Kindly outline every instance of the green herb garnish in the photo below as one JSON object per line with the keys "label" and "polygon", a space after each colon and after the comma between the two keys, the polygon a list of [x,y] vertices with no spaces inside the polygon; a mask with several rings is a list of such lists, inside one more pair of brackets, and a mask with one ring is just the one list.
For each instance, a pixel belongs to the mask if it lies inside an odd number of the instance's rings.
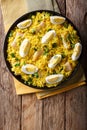
{"label": "green herb garnish", "polygon": [[23,65],[26,65],[26,62],[24,60]]}
{"label": "green herb garnish", "polygon": [[41,22],[41,19],[39,19],[38,22]]}
{"label": "green herb garnish", "polygon": [[73,44],[70,44],[72,49],[75,47],[75,44],[71,43]]}
{"label": "green herb garnish", "polygon": [[14,59],[15,55],[14,53],[13,53],[11,53],[11,57],[13,57]]}
{"label": "green herb garnish", "polygon": [[36,29],[32,29],[31,32],[32,34],[36,34]]}
{"label": "green herb garnish", "polygon": [[53,29],[49,29],[46,31],[51,31]]}
{"label": "green herb garnish", "polygon": [[49,53],[49,49],[45,46],[44,50],[43,55],[47,55]]}
{"label": "green herb garnish", "polygon": [[32,78],[29,78],[27,82],[28,85],[31,85],[32,83]]}
{"label": "green herb garnish", "polygon": [[39,76],[37,71],[36,73],[32,74],[33,77],[38,78]]}
{"label": "green herb garnish", "polygon": [[72,35],[68,34],[66,40],[67,43],[68,41],[71,42],[71,36]]}
{"label": "green herb garnish", "polygon": [[15,68],[16,67],[20,66],[20,63],[19,62],[15,64]]}
{"label": "green herb garnish", "polygon": [[53,74],[57,74],[55,70],[53,70]]}
{"label": "green herb garnish", "polygon": [[68,22],[64,22],[63,25],[65,28],[68,28],[69,25]]}
{"label": "green herb garnish", "polygon": [[10,32],[9,37],[12,37],[13,36],[13,32]]}
{"label": "green herb garnish", "polygon": [[34,48],[35,51],[37,51],[37,48]]}
{"label": "green herb garnish", "polygon": [[60,69],[60,73],[63,69],[63,65]]}
{"label": "green herb garnish", "polygon": [[58,47],[57,46],[57,43],[53,43],[52,46],[54,48]]}
{"label": "green herb garnish", "polygon": [[62,58],[65,58],[66,56],[64,52],[62,52],[61,56],[62,54]]}
{"label": "green herb garnish", "polygon": [[18,61],[20,60],[16,57],[15,60]]}

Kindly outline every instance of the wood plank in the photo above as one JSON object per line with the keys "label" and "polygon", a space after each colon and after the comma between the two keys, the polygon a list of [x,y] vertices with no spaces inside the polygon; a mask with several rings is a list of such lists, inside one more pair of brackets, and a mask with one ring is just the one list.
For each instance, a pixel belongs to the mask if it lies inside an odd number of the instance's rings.
{"label": "wood plank", "polygon": [[1,10],[0,8],[0,57],[1,55],[0,60],[0,130],[20,130],[20,125],[21,109],[21,97],[19,97],[16,95],[15,88],[14,88],[12,76],[9,74],[6,68],[6,67],[3,56],[3,43],[5,34],[4,33],[4,28],[2,19]]}
{"label": "wood plank", "polygon": [[[22,126],[22,130],[64,130],[65,121],[64,123],[65,115],[65,107],[64,109],[65,101],[65,95],[64,93],[59,95],[58,95],[50,97],[51,98],[47,98],[42,100],[38,100],[35,95],[36,94],[26,95],[22,96],[22,118],[21,122]],[[60,0],[58,0],[60,4],[57,6],[62,6],[60,7],[63,13],[65,12],[65,2],[61,3]],[[64,5],[64,9],[63,7]]]}
{"label": "wood plank", "polygon": [[77,89],[71,91],[66,94],[66,130],[87,130],[87,88],[86,88],[87,86],[81,88],[77,88]]}
{"label": "wood plank", "polygon": [[43,123],[42,127],[43,129],[41,130],[64,130],[65,120],[64,121],[65,117],[65,107],[64,109],[65,105],[64,107],[65,103],[65,99],[64,94],[58,94],[60,95],[56,95],[51,97],[44,100],[43,107]]}
{"label": "wood plank", "polygon": [[56,0],[58,7],[61,13],[61,14],[65,15],[66,13],[66,3],[65,5],[66,1],[67,0],[61,0],[63,1],[59,0]]}
{"label": "wood plank", "polygon": [[37,98],[35,94],[29,94],[31,95],[26,95],[22,96],[22,121],[21,119],[22,123],[21,121],[22,126],[22,130],[42,130],[42,107],[43,101],[37,100]]}
{"label": "wood plank", "polygon": [[[86,117],[87,113],[87,86],[83,86],[85,87],[75,89],[66,93],[66,126],[66,130],[87,130],[87,115]],[[75,0],[77,1],[70,0],[66,0],[66,13],[67,17],[69,17],[77,27],[80,32],[81,38],[82,36],[83,52],[83,57],[82,64],[85,71],[86,73],[87,71],[87,62],[85,62],[85,61],[87,57],[87,53],[86,55],[87,49],[87,35],[86,37],[87,31],[87,20],[86,16],[87,6],[87,2],[85,0],[81,1],[83,0]],[[87,77],[87,74],[86,75]]]}
{"label": "wood plank", "polygon": [[57,130],[59,129],[64,130],[64,115],[65,117],[64,112],[65,112],[64,107],[64,94],[53,96],[49,98],[47,98],[43,100],[38,100],[34,94],[30,94],[32,95],[28,95],[22,96],[22,123],[21,121],[22,126],[22,130]]}
{"label": "wood plank", "polygon": [[69,19],[70,17],[70,19],[75,25],[79,31],[81,36],[83,46],[83,50],[81,62],[82,65],[85,73],[87,78],[87,62],[85,62],[85,60],[87,57],[87,2],[85,0],[81,1],[83,0],[77,0],[73,2],[73,0],[66,0],[66,14]]}
{"label": "wood plank", "polygon": [[[1,84],[1,73],[0,73],[0,130],[4,130],[3,126],[4,126],[4,110],[3,110],[3,104],[4,104],[4,95],[3,92],[4,92],[4,88],[3,85]],[[4,36],[2,35],[3,33],[2,33],[1,25],[2,25],[2,22],[1,19],[3,18],[1,17],[1,12],[0,12],[0,34],[1,36]],[[2,60],[1,57],[0,57],[0,70],[1,70],[1,61]],[[0,43],[2,42],[2,39],[0,38]],[[0,50],[1,50],[1,44],[0,44]],[[1,51],[0,51],[0,56],[1,56]],[[1,11],[1,10],[0,10]]]}

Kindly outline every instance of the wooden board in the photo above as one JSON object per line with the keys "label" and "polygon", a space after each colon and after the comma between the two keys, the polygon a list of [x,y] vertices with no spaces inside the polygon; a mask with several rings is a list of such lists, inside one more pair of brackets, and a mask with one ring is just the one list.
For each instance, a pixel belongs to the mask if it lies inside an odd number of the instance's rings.
{"label": "wooden board", "polygon": [[[4,30],[1,12],[1,9],[0,12],[0,130],[87,130],[87,85],[82,88],[78,88],[70,91],[66,93],[64,93],[57,95],[41,100],[37,99],[35,94],[25,95],[21,96],[17,96],[15,90],[13,83],[13,80],[11,76],[6,68],[5,63],[3,57],[3,42],[5,34],[4,35]],[[78,28],[81,34],[82,38],[84,42],[84,57],[82,62],[85,70],[87,73],[87,66],[85,61],[87,54],[85,56],[85,54],[87,50],[87,37],[86,39],[87,31],[87,12],[86,14],[87,8],[86,1],[84,0],[73,0],[66,0],[66,4],[64,0],[61,3],[61,0],[56,0],[61,11],[61,13],[66,14],[66,16],[70,18],[75,24]]]}
{"label": "wooden board", "polygon": [[37,100],[36,96],[32,94],[30,95],[28,95],[22,96],[22,123],[21,121],[22,126],[22,130],[47,130],[45,129],[50,130],[56,130],[57,128],[61,128],[59,129],[64,130],[64,94],[59,95],[44,99],[45,100]]}
{"label": "wooden board", "polygon": [[[66,127],[65,125],[66,130],[87,130],[87,86],[83,86],[85,87],[75,89],[66,93]],[[86,52],[82,54],[84,55],[83,57],[82,64],[85,72],[87,72],[87,62],[85,61],[87,58],[87,53],[86,55],[87,51],[87,21],[84,20],[87,20],[86,16],[87,6],[87,1],[83,0],[84,1],[78,0],[75,1],[71,0],[66,0],[66,16],[71,19],[74,24],[75,24],[79,31],[82,38],[83,46],[83,52]]]}
{"label": "wooden board", "polygon": [[0,8],[0,130],[20,130],[20,125],[21,109],[21,96],[19,97],[16,95],[13,83],[12,76],[11,77],[7,70],[4,60],[3,55],[3,43],[5,34],[4,33],[4,28],[2,19],[1,10]]}

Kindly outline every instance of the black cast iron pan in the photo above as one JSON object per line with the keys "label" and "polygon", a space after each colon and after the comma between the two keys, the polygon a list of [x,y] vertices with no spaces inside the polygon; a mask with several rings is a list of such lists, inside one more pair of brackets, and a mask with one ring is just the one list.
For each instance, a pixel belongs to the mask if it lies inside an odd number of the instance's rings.
{"label": "black cast iron pan", "polygon": [[[5,37],[4,45],[3,49],[5,62],[8,69],[13,76],[14,77],[20,82],[24,84],[25,84],[23,79],[22,79],[20,75],[18,75],[16,76],[11,70],[11,66],[9,62],[7,60],[7,44],[8,46],[7,40],[9,35],[11,31],[12,30],[13,30],[18,23],[24,20],[25,20],[33,15],[34,15],[38,12],[43,12],[43,11],[51,13],[53,15],[61,16],[65,17],[68,22],[72,25],[77,32],[77,34],[80,38],[80,42],[81,40],[81,38],[79,32],[73,23],[65,16],[56,12],[49,10],[35,10],[37,11],[33,11],[25,14],[19,18],[12,24],[7,33]],[[78,63],[71,75],[65,80],[62,82],[57,86],[56,87],[56,88],[60,88],[60,85],[62,85],[69,81],[75,74],[76,73],[80,63],[78,62]],[[48,88],[47,86],[44,86],[44,88],[41,88],[37,86],[34,86],[30,85],[29,87],[40,89],[45,89],[43,90],[52,89],[55,87]],[[82,53],[79,59],[79,60],[80,62],[80,60],[82,56]],[[28,87],[28,84],[27,85]]]}

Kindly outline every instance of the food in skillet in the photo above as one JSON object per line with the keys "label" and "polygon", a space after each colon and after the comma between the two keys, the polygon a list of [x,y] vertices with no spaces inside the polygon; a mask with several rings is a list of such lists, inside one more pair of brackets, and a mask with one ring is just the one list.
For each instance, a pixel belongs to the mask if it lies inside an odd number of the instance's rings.
{"label": "food in skillet", "polygon": [[43,11],[44,12],[38,12],[25,20],[17,24],[17,26],[12,30],[11,31],[8,38],[7,59],[9,62],[11,66],[11,71],[13,71],[15,75],[20,75],[22,79],[23,79],[25,84],[30,85],[36,86],[41,88],[45,86],[50,87],[55,87],[63,81],[65,80],[71,75],[78,63],[78,60],[80,56],[82,49],[82,44],[81,46],[79,35],[78,37],[77,32],[71,24],[64,17],[60,16],[54,16],[51,14],[47,12]]}

